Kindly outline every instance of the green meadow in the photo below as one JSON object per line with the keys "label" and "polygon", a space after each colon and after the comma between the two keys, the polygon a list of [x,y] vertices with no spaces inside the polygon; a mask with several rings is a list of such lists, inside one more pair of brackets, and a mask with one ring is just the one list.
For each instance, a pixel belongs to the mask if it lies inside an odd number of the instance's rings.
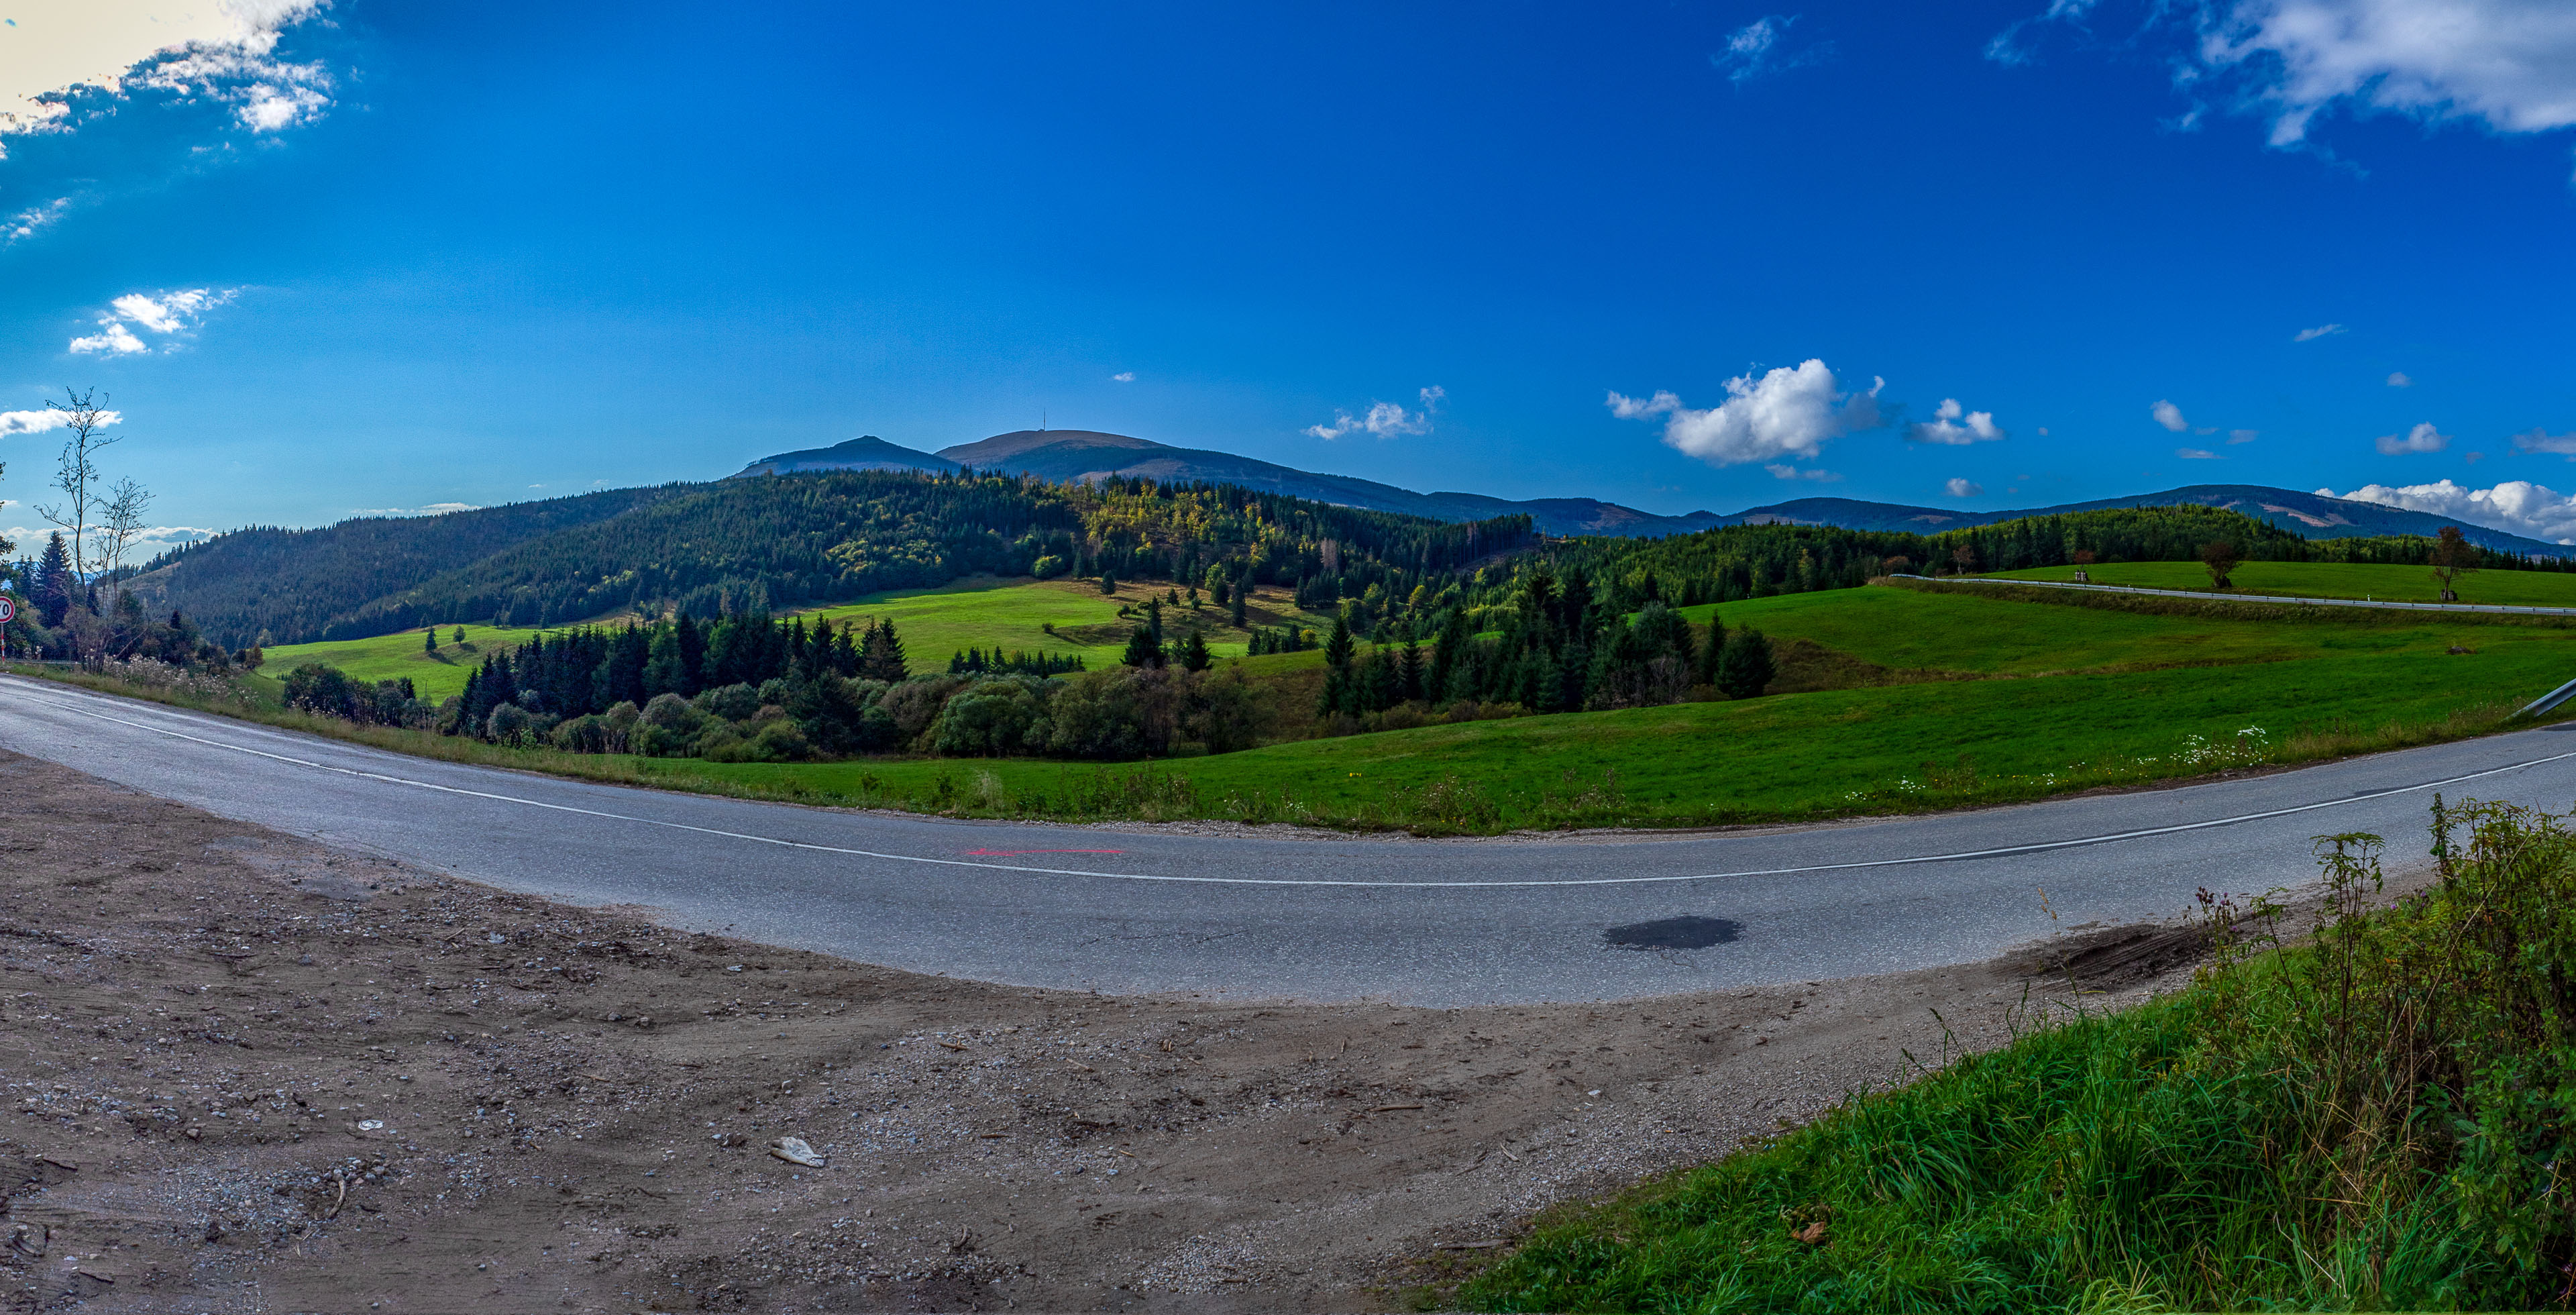
{"label": "green meadow", "polygon": [[[2181,590],[2418,602],[2439,602],[2439,590],[2429,567],[2367,564],[2246,562],[2234,569],[2229,591],[2212,591],[2206,568],[2197,562],[2127,562],[2085,567],[2092,583]],[[2492,605],[2576,607],[2576,573],[2521,570],[2481,570],[2460,576],[2455,588],[2461,602]],[[2077,567],[2048,567],[1994,574],[1991,578],[2069,581]]]}
{"label": "green meadow", "polygon": [[[612,779],[764,797],[997,816],[1231,818],[1445,831],[1590,824],[1702,825],[1849,815],[2028,799],[2090,786],[2194,776],[2231,767],[2299,761],[2479,733],[2576,673],[2576,629],[2378,612],[2286,621],[2161,615],[1881,586],[1687,608],[1693,620],[1761,629],[1788,653],[1821,651],[1834,665],[1829,687],[1748,700],[1450,723],[1433,715],[1404,730],[1285,741],[1234,754],[1120,764],[889,757],[813,763],[736,763],[538,753],[382,730],[402,747]],[[1119,600],[1141,603],[1148,589],[1127,585],[1114,601],[1087,584],[973,581],[827,610],[834,619],[875,614],[899,625],[916,669],[940,668],[957,647],[1048,647],[1114,663],[1129,625],[1114,614]],[[301,660],[334,660],[367,679],[409,674],[430,698],[457,687],[479,648],[532,633],[467,627],[471,646],[424,656],[418,635],[270,650],[269,676]],[[1292,732],[1303,732],[1320,654],[1225,659],[1280,691]],[[2289,567],[2280,585],[2315,591],[2320,573],[2399,568]],[[1240,631],[1209,632],[1221,653],[1241,653]]]}
{"label": "green meadow", "polygon": [[[935,589],[897,591],[798,614],[843,623],[855,618],[877,618],[895,623],[914,674],[945,670],[953,654],[968,648],[1076,654],[1092,668],[1119,662],[1137,619],[1117,616],[1120,605],[1141,609],[1150,598],[1163,598],[1170,585],[1122,581],[1115,596],[1101,594],[1095,582],[970,577]],[[467,623],[465,644],[450,642],[456,626],[437,626],[438,652],[426,652],[420,629],[364,639],[275,646],[265,649],[261,674],[275,678],[306,662],[321,662],[368,682],[409,677],[421,697],[434,701],[462,692],[467,674],[487,655],[560,630],[506,629]],[[1241,656],[1248,647],[1249,631],[1231,626],[1228,610],[1204,601],[1199,609],[1165,603],[1167,635],[1203,627],[1211,650],[1221,656]],[[1330,627],[1330,618],[1295,612],[1282,591],[1259,590],[1246,610],[1250,626],[1273,626],[1290,621],[1311,628]]]}

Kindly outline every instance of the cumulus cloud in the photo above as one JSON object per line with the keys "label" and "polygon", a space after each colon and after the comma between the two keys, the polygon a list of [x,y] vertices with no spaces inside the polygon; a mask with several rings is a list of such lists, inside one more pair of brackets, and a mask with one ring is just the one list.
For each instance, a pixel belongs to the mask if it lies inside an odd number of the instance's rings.
{"label": "cumulus cloud", "polygon": [[1908,440],[1946,445],[1966,445],[1981,441],[1995,441],[2007,437],[2007,433],[1995,425],[1991,412],[1963,412],[1962,404],[1954,399],[1944,399],[1936,409],[1934,420],[1909,425],[1905,434]]}
{"label": "cumulus cloud", "polygon": [[1333,424],[1309,426],[1304,432],[1319,439],[1334,440],[1356,432],[1366,432],[1381,439],[1428,434],[1432,429],[1432,417],[1439,403],[1445,399],[1445,389],[1437,385],[1419,389],[1420,410],[1410,410],[1397,404],[1375,400],[1360,417],[1338,409]]}
{"label": "cumulus cloud", "polygon": [[1947,495],[1954,498],[1967,498],[1981,496],[1984,492],[1983,486],[1965,478],[1953,477],[1946,481],[1944,488]]}
{"label": "cumulus cloud", "polygon": [[139,88],[229,105],[238,124],[254,133],[273,132],[319,116],[330,104],[331,77],[320,65],[287,63],[274,57],[281,33],[324,8],[325,0],[217,0],[192,6],[174,6],[150,0],[83,0],[61,7],[61,20],[12,25],[10,59],[0,62],[0,135],[71,128],[73,91],[93,88],[121,101]]}
{"label": "cumulus cloud", "polygon": [[1795,368],[1777,367],[1757,379],[1751,373],[1726,380],[1727,399],[1714,409],[1696,410],[1686,407],[1674,393],[1660,390],[1644,400],[1610,392],[1606,404],[1619,419],[1665,418],[1664,443],[1716,466],[1817,457],[1823,443],[1847,433],[1879,426],[1882,422],[1876,399],[1885,381],[1877,378],[1867,391],[1844,391],[1834,373],[1819,359],[1810,359]]}
{"label": "cumulus cloud", "polygon": [[[52,409],[37,410],[0,411],[0,437],[15,435],[40,433],[61,426],[64,422],[64,412]],[[121,422],[121,413],[106,411],[100,417],[103,426]]]}
{"label": "cumulus cloud", "polygon": [[2343,334],[2349,331],[2339,323],[2331,323],[2301,330],[2294,336],[2294,342],[2303,343],[2326,336]]}
{"label": "cumulus cloud", "polygon": [[2185,447],[2175,449],[2174,454],[2177,458],[2195,460],[2204,460],[2223,459],[2219,454],[2210,450]]}
{"label": "cumulus cloud", "polygon": [[1806,480],[1824,482],[1838,482],[1845,478],[1841,474],[1821,469],[1800,469],[1789,464],[1774,463],[1765,465],[1765,470],[1779,480]]}
{"label": "cumulus cloud", "polygon": [[2177,406],[2167,400],[2160,400],[2150,408],[2151,417],[2159,424],[2170,432],[2180,433],[2190,427],[2189,423]]}
{"label": "cumulus cloud", "polygon": [[2375,441],[2376,450],[2382,455],[2396,455],[2438,452],[2444,450],[2452,440],[2452,436],[2439,433],[2431,422],[2421,422],[2403,435],[2394,434],[2380,436]]}
{"label": "cumulus cloud", "polygon": [[2387,386],[2399,388],[2411,387],[2414,381],[2406,374],[2402,372],[2393,372],[2386,377]]}
{"label": "cumulus cloud", "polygon": [[107,314],[98,317],[99,334],[73,338],[69,345],[70,352],[114,356],[148,353],[151,345],[133,332],[127,325],[139,326],[152,334],[169,336],[193,329],[205,313],[231,300],[237,290],[213,290],[201,288],[152,294],[134,293],[115,298]]}
{"label": "cumulus cloud", "polygon": [[[2190,0],[2153,5],[2146,27],[2187,44],[2172,59],[2175,81],[2195,102],[2183,120],[2195,122],[2216,96],[2269,120],[2271,144],[2287,148],[2303,143],[2320,115],[2339,107],[2353,114],[2394,113],[2424,122],[2469,121],[2503,133],[2541,132],[2576,125],[2576,8],[2558,0]],[[2051,22],[2077,27],[2092,4],[2053,0],[2046,12],[2012,25],[1988,47],[1989,56],[2007,64],[2028,62],[2028,34]]]}
{"label": "cumulus cloud", "polygon": [[[2513,435],[2511,440],[2517,450],[2568,456],[2572,460],[2576,460],[2576,432],[2560,435],[2550,435],[2540,426],[2525,433]],[[0,433],[6,433],[5,425],[0,425]],[[0,414],[0,422],[5,422],[6,416]]]}
{"label": "cumulus cloud", "polygon": [[1726,50],[1711,56],[1711,63],[1738,85],[1768,74],[1783,72],[1820,61],[1831,53],[1831,43],[1817,43],[1792,51],[1783,43],[1789,29],[1799,18],[1795,15],[1766,15],[1730,34]]}
{"label": "cumulus cloud", "polygon": [[2437,483],[2406,486],[2368,485],[2339,495],[2330,489],[2317,489],[2318,494],[2436,514],[2468,523],[2562,544],[2576,543],[2576,499],[2527,481],[2507,481],[2485,489],[2468,488],[2445,479]]}
{"label": "cumulus cloud", "polygon": [[1123,371],[1111,376],[1111,381],[1123,383],[1133,383],[1137,377],[1134,371]]}
{"label": "cumulus cloud", "polygon": [[2239,445],[2255,441],[2259,436],[2259,431],[2251,429],[2232,429],[2226,442],[2230,445]]}

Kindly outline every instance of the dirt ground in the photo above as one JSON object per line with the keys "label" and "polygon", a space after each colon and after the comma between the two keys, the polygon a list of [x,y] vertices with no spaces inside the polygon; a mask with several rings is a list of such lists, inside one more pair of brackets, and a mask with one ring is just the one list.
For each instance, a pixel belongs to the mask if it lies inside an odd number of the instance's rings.
{"label": "dirt ground", "polygon": [[[1387,1309],[1442,1260],[1489,1251],[1539,1208],[1717,1154],[1953,1050],[1994,1045],[2076,973],[2103,1006],[2137,998],[2197,953],[2189,936],[2087,928],[2021,957],[1957,969],[1591,1006],[1430,1009],[1101,997],[931,978],[658,926],[648,910],[577,910],[298,841],[20,757],[0,758],[0,1249],[7,1310],[158,1311]],[[824,1168],[773,1155],[780,1137],[803,1138]]]}

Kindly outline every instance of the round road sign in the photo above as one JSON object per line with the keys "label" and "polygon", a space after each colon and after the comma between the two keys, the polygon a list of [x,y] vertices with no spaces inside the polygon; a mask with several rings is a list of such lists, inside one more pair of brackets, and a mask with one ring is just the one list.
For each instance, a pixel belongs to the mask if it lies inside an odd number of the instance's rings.
{"label": "round road sign", "polygon": [[15,610],[14,601],[8,596],[0,593],[0,624],[4,624],[13,619]]}

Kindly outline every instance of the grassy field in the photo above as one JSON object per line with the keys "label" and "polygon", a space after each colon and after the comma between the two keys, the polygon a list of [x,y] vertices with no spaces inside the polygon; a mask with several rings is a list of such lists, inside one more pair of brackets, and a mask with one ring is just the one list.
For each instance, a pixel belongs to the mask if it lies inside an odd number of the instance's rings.
{"label": "grassy field", "polygon": [[[1279,743],[1237,754],[1111,766],[1038,760],[870,759],[831,763],[762,764],[550,755],[513,759],[550,770],[745,795],[1002,816],[1232,818],[1459,831],[1593,824],[1694,825],[1821,817],[2029,799],[2092,785],[2183,777],[2260,762],[2290,762],[2477,733],[2576,673],[2576,630],[2379,613],[2317,620],[2249,620],[2151,615],[1911,589],[1863,588],[1725,604],[1725,623],[1826,647],[1860,673],[1842,687],[1751,700],[1472,722]],[[989,581],[832,609],[831,615],[893,615],[918,667],[941,665],[955,646],[1021,645],[1049,619],[1069,638],[1125,627],[1091,586]],[[1321,656],[1311,653],[1236,660],[1292,691],[1311,688]],[[377,642],[389,667],[428,665],[391,636]],[[1311,693],[1287,696],[1300,725]],[[1115,661],[1105,643],[1074,650]]]}
{"label": "grassy field", "polygon": [[[298,666],[312,661],[336,667],[353,677],[371,682],[410,677],[419,696],[434,702],[462,691],[468,674],[488,653],[519,646],[542,634],[559,633],[525,628],[504,629],[482,624],[436,627],[440,647],[435,654],[424,651],[423,632],[417,629],[365,639],[268,647],[259,674],[277,679]],[[463,644],[454,643],[451,636],[461,627],[467,638]]]}
{"label": "grassy field", "polygon": [[[968,647],[1077,654],[1093,669],[1118,662],[1138,619],[1117,616],[1122,604],[1141,609],[1150,598],[1165,598],[1169,583],[1120,582],[1115,596],[1101,594],[1094,580],[1037,580],[973,577],[934,589],[891,592],[811,612],[840,624],[852,618],[879,618],[893,622],[903,640],[909,665],[917,673],[945,670],[952,655]],[[1198,611],[1165,601],[1166,635],[1178,636],[1200,627],[1212,651],[1223,657],[1244,654],[1249,632],[1232,627],[1227,610],[1206,602]],[[1292,620],[1309,628],[1330,627],[1330,618],[1296,613],[1285,590],[1258,589],[1247,609],[1249,625],[1268,627]]]}
{"label": "grassy field", "polygon": [[[1116,595],[1102,595],[1094,582],[971,577],[934,589],[891,592],[798,615],[827,617],[837,625],[853,618],[876,617],[894,622],[915,674],[945,670],[952,655],[968,647],[1077,654],[1094,668],[1119,661],[1136,620],[1118,617],[1120,605],[1142,606],[1150,598],[1162,597],[1169,585],[1122,581]],[[265,650],[262,674],[277,678],[305,662],[321,662],[368,681],[411,677],[420,696],[433,702],[462,691],[467,673],[495,648],[514,648],[547,631],[466,624],[464,645],[449,642],[456,626],[436,627],[441,646],[436,654],[425,652],[420,629],[358,640],[275,646]],[[1249,632],[1231,627],[1228,610],[1208,604],[1197,610],[1165,604],[1166,635],[1204,628],[1211,650],[1223,657],[1246,652]],[[1259,590],[1246,610],[1249,625],[1274,626],[1290,621],[1312,628],[1330,628],[1330,618],[1295,612],[1285,591]]]}
{"label": "grassy field", "polygon": [[[2357,564],[2246,562],[2231,574],[2233,589],[2225,592],[2415,602],[2439,602],[2438,589],[2428,567]],[[2576,573],[2488,570],[2463,575],[2455,588],[2461,602],[2494,605],[2576,607]],[[2087,570],[2092,583],[2211,592],[2207,570],[2198,562],[2137,562],[2090,566]],[[2070,581],[2076,567],[2050,567],[1997,573],[1992,578]]]}

